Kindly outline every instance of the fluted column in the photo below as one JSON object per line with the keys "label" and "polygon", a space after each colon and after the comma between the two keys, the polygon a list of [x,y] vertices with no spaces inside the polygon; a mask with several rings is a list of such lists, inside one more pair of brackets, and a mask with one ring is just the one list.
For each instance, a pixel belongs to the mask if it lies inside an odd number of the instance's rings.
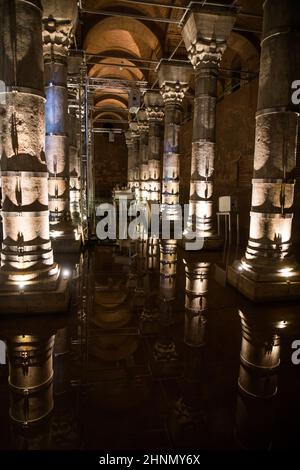
{"label": "fluted column", "polygon": [[300,45],[300,4],[291,0],[283,2],[279,0],[265,0],[264,5],[264,17],[258,100],[256,119],[256,132],[253,179],[252,184],[252,206],[250,216],[250,230],[248,244],[244,258],[229,269],[229,281],[250,299],[257,301],[300,297],[300,271],[291,254],[292,244],[292,224],[294,213],[294,192],[299,109],[291,103],[292,82],[300,77],[300,60],[298,52]]}
{"label": "fluted column", "polygon": [[190,189],[189,216],[187,230],[195,233],[196,237],[204,240],[204,248],[218,248],[221,242],[216,235],[214,229],[213,198],[213,186],[215,159],[217,83],[219,71],[219,65],[226,46],[226,41],[230,33],[235,20],[235,10],[228,10],[228,8],[208,6],[191,10],[182,32],[189,58],[195,70],[195,84],[194,117],[192,151]]}
{"label": "fluted column", "polygon": [[149,177],[148,186],[148,197],[151,202],[160,203],[161,195],[161,164],[162,142],[162,126],[164,119],[164,105],[162,97],[159,93],[153,92],[146,92],[144,99],[149,126],[148,162]]}
{"label": "fluted column", "polygon": [[70,187],[69,164],[69,130],[67,76],[67,58],[74,24],[76,8],[76,1],[72,0],[68,2],[64,1],[58,4],[55,0],[44,1],[44,16],[43,20],[44,26],[43,34],[44,46],[45,81],[46,105],[46,156],[49,174],[49,201],[51,236],[55,239],[55,248],[61,250],[60,246],[65,238],[70,239],[75,238],[70,215]]}
{"label": "fluted column", "polygon": [[[49,231],[48,190],[48,175],[45,157],[45,105],[43,75],[42,34],[42,12],[39,0],[13,2],[0,0],[0,15],[3,20],[3,40],[0,44],[0,80],[7,86],[1,93],[0,103],[2,207],[3,227],[4,236],[1,257],[0,282],[0,311],[6,313],[25,313],[35,311],[39,312],[66,309],[67,303],[66,284],[60,286],[60,295],[52,296],[58,287],[60,271],[58,265],[54,263]],[[38,291],[44,291],[44,297]]]}
{"label": "fluted column", "polygon": [[189,87],[191,72],[188,68],[181,66],[165,64],[163,61],[159,70],[159,79],[160,89],[165,105],[165,120],[164,143],[163,170],[162,197],[161,196],[162,208],[162,213],[166,220],[178,220],[180,211],[179,202],[179,181],[180,159],[180,146],[179,137],[182,118],[184,96]]}
{"label": "fluted column", "polygon": [[139,167],[140,189],[140,200],[144,202],[148,200],[148,187],[149,177],[148,154],[148,140],[149,126],[147,120],[146,112],[144,110],[140,110],[137,114],[138,125],[138,129],[140,137],[139,142]]}

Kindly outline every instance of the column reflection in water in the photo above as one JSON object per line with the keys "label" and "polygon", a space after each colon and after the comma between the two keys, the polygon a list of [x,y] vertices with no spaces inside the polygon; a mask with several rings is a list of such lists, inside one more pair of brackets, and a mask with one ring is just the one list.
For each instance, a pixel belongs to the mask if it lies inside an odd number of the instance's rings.
{"label": "column reflection in water", "polygon": [[[205,394],[207,362],[204,358],[205,353],[207,321],[208,319],[208,295],[209,283],[210,263],[206,261],[198,261],[199,257],[192,254],[186,253],[183,262],[185,266],[185,279],[186,283],[185,292],[185,311],[184,334],[184,342],[183,359],[184,363],[183,376],[180,382],[180,394],[178,398],[174,403],[173,410],[170,421],[170,429],[174,442],[184,445],[191,445],[192,440],[207,427],[205,420],[205,415],[204,410],[206,402]],[[200,437],[202,444],[204,441],[204,434]]]}
{"label": "column reflection in water", "polygon": [[153,334],[157,333],[158,327],[159,308],[158,304],[159,282],[159,239],[154,237],[149,237],[147,241],[147,269],[145,279],[145,298],[144,307],[140,317],[140,327],[143,334]]}
{"label": "column reflection in water", "polygon": [[11,422],[11,447],[15,449],[44,449],[49,448],[51,439],[50,422],[54,407],[53,380],[54,375],[53,362],[53,355],[56,330],[63,327],[65,323],[65,317],[52,318],[40,316],[39,318],[20,320],[17,324],[7,320],[1,322],[1,336],[7,343],[7,356],[9,369],[8,374],[8,386],[10,402],[9,414]]}
{"label": "column reflection in water", "polygon": [[205,332],[207,319],[206,315],[207,311],[208,279],[210,263],[198,261],[198,262],[186,258],[184,261],[185,265],[186,281],[185,314],[185,329],[184,342],[188,345],[194,347],[203,346],[205,339]]}
{"label": "column reflection in water", "polygon": [[279,329],[282,322],[277,322],[273,319],[267,318],[263,319],[240,311],[242,334],[242,340],[240,356],[240,369],[238,383],[239,390],[238,395],[236,415],[236,437],[239,443],[243,448],[254,449],[267,449],[271,447],[272,443],[272,429],[275,415],[274,400],[277,393],[277,375],[280,362],[280,342]]}
{"label": "column reflection in water", "polygon": [[166,375],[173,373],[177,363],[178,356],[172,332],[172,327],[176,320],[176,283],[177,261],[177,240],[160,240],[160,278],[159,301],[159,318],[158,322],[159,332],[158,337],[154,345],[153,356],[159,374]]}

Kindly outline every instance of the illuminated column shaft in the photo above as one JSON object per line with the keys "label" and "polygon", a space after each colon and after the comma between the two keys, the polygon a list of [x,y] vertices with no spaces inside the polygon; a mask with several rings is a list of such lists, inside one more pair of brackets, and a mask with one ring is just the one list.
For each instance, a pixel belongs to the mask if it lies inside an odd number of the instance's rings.
{"label": "illuminated column shaft", "polygon": [[300,6],[292,0],[287,1],[282,9],[282,2],[269,0],[264,3],[264,27],[261,58],[261,69],[259,85],[258,107],[256,117],[256,137],[255,146],[251,217],[249,242],[246,252],[246,259],[271,263],[286,258],[290,253],[294,195],[294,186],[295,182],[292,174],[296,164],[296,156],[298,121],[298,112],[291,110],[290,95],[290,88],[292,80],[299,78],[300,68],[300,61],[294,62],[293,50],[297,51],[300,46],[300,34],[292,27],[300,25]]}
{"label": "illuminated column shaft", "polygon": [[11,401],[10,411],[10,415],[13,420],[21,424],[30,424],[35,423],[46,417],[52,410],[54,405],[53,400],[53,358],[54,336],[44,338],[33,336],[22,335],[11,338],[7,341],[7,350],[9,365],[9,381]]}
{"label": "illuminated column shaft", "polygon": [[79,130],[79,123],[76,115],[69,114],[69,171],[70,207],[71,215],[73,220],[77,220],[80,216],[80,207],[81,185],[81,164],[80,160],[78,136]]}
{"label": "illuminated column shaft", "polygon": [[[0,54],[3,62],[0,68],[0,78],[6,85],[6,91],[0,93],[1,159],[3,236],[0,279],[1,289],[13,289],[21,282],[29,281],[28,290],[36,290],[36,280],[40,289],[50,289],[55,285],[58,275],[58,267],[53,262],[53,254],[49,234],[48,189],[48,176],[44,150],[45,136],[45,104],[43,80],[41,14],[41,6],[39,1],[17,1],[15,11],[11,2],[1,0],[0,5],[0,15],[4,20],[3,40],[0,45],[3,49]],[[49,282],[42,284],[43,278]]]}
{"label": "illuminated column shaft", "polygon": [[49,199],[50,221],[53,225],[62,224],[69,219],[69,159],[68,126],[68,102],[67,79],[67,60],[68,38],[67,33],[58,30],[57,25],[55,20],[49,19],[45,25],[44,36],[45,87],[46,99],[46,155],[49,173]]}
{"label": "illuminated column shaft", "polygon": [[189,213],[188,229],[193,230],[200,237],[207,238],[213,235],[213,186],[215,151],[216,112],[218,68],[224,51],[226,47],[226,41],[231,31],[236,16],[226,8],[218,7],[202,7],[198,10],[191,11],[183,30],[183,36],[190,60],[195,70],[195,84],[194,117],[192,150]]}
{"label": "illuminated column shaft", "polygon": [[166,220],[176,220],[179,216],[179,181],[180,159],[180,145],[179,138],[183,109],[183,100],[188,87],[190,76],[190,70],[183,67],[174,65],[167,65],[162,63],[159,70],[159,80],[161,93],[165,104],[165,119],[164,142],[163,171],[162,196],[161,200],[162,204],[162,212]]}
{"label": "illuminated column shaft", "polygon": [[140,110],[137,115],[138,123],[138,127],[140,136],[139,143],[139,166],[140,188],[140,198],[143,202],[148,200],[148,185],[149,177],[148,154],[148,139],[149,127],[147,121],[147,117],[145,111]]}
{"label": "illuminated column shaft", "polygon": [[187,345],[196,347],[204,345],[205,337],[207,318],[206,319],[208,287],[208,276],[210,264],[205,262],[193,262],[188,260],[184,260],[185,264],[186,280],[185,312],[185,333],[184,340]]}
{"label": "illuminated column shaft", "polygon": [[[284,2],[266,0],[264,4],[264,21],[261,57],[255,143],[254,170],[252,185],[252,206],[250,216],[250,229],[248,245],[242,262],[237,262],[229,272],[229,280],[248,296],[256,300],[263,300],[274,297],[299,296],[300,278],[299,268],[291,257],[292,233],[292,224],[294,208],[294,194],[298,122],[298,108],[293,107],[291,100],[292,91],[291,83],[300,77],[300,61],[298,52],[300,45],[299,27],[300,23],[300,4],[291,0]],[[277,288],[273,290],[267,287],[269,282],[276,283]],[[291,288],[286,282],[286,277],[290,281],[295,281]]]}
{"label": "illuminated column shaft", "polygon": [[160,204],[161,192],[161,163],[162,141],[162,126],[164,118],[164,105],[162,97],[159,93],[151,92],[147,92],[144,97],[144,101],[146,106],[146,112],[149,124],[149,150],[148,159],[149,177],[148,188],[149,200]]}

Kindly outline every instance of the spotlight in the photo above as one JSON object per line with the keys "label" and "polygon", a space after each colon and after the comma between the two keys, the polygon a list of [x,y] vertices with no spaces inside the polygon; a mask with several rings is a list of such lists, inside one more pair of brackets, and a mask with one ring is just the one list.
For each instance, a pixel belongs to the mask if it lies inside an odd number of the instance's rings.
{"label": "spotlight", "polygon": [[70,270],[66,269],[64,269],[62,273],[64,279],[65,279],[69,278],[71,273]]}

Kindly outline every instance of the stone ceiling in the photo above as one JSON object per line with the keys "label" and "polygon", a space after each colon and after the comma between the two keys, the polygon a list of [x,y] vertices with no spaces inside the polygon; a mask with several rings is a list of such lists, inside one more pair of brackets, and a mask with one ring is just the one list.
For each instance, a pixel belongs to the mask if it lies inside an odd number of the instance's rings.
{"label": "stone ceiling", "polygon": [[[90,78],[108,79],[109,86],[96,93],[95,102],[97,119],[111,115],[114,121],[118,115],[122,121],[127,107],[128,93],[120,90],[114,84],[124,81],[136,86],[140,81],[146,81],[149,88],[157,86],[157,65],[161,59],[179,58],[187,60],[187,56],[181,34],[181,27],[179,23],[187,12],[187,8],[190,2],[186,0],[176,0],[171,3],[166,0],[146,0],[142,1],[128,0],[82,0],[80,4],[81,8],[79,25],[77,33],[77,45],[85,50],[88,66],[88,74]],[[228,45],[221,65],[225,78],[232,78],[233,70],[244,71],[247,79],[259,71],[260,42],[260,34],[262,27],[262,8],[263,0],[218,0],[223,4],[235,4],[240,8],[234,30],[229,38]],[[219,87],[220,93],[227,86]],[[203,4],[202,0],[194,3]]]}

